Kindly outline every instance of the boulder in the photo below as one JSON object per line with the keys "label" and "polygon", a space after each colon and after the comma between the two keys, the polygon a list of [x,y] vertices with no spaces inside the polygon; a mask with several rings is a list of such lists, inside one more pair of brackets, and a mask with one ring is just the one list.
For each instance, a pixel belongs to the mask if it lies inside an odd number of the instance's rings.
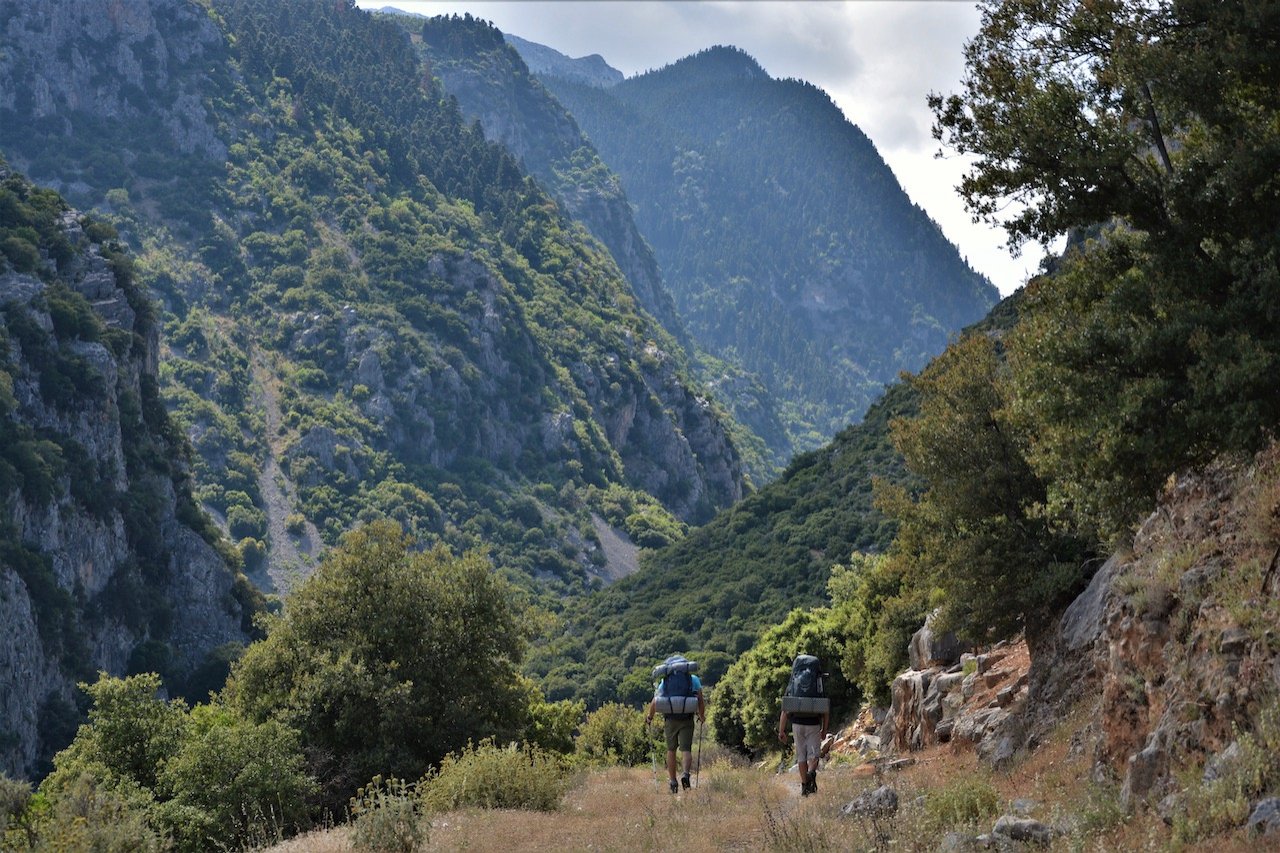
{"label": "boulder", "polygon": [[959,662],[962,653],[969,650],[971,644],[961,641],[952,631],[937,635],[932,628],[933,615],[929,616],[923,626],[912,636],[908,650],[911,669],[919,670],[937,666],[947,667]]}
{"label": "boulder", "polygon": [[1168,767],[1168,754],[1163,746],[1157,743],[1149,745],[1128,759],[1125,776],[1120,795],[1121,802],[1126,810],[1131,810],[1139,802],[1148,800],[1166,776]]}
{"label": "boulder", "polygon": [[1280,835],[1280,798],[1273,797],[1262,800],[1256,804],[1247,821],[1247,827],[1251,832],[1268,836]]}
{"label": "boulder", "polygon": [[1050,845],[1057,833],[1051,826],[1034,819],[1012,815],[1003,815],[997,821],[992,831],[992,835],[1005,837],[1015,841],[1044,845]]}
{"label": "boulder", "polygon": [[1234,741],[1221,752],[1209,758],[1205,766],[1202,776],[1202,782],[1206,784],[1211,783],[1222,777],[1240,758],[1240,746],[1238,741]]}
{"label": "boulder", "polygon": [[897,793],[890,786],[884,785],[873,790],[864,792],[854,799],[844,805],[841,810],[842,815],[848,817],[888,817],[898,812],[899,802]]}
{"label": "boulder", "polygon": [[966,833],[953,831],[947,833],[939,844],[938,853],[964,853],[977,850],[984,846],[979,843],[977,836]]}

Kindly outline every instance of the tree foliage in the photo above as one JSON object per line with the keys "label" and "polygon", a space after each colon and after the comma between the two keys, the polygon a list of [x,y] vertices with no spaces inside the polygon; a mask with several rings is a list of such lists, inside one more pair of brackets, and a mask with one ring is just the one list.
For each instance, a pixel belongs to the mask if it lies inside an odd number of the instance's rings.
{"label": "tree foliage", "polygon": [[[1082,243],[1058,274],[1037,283],[1028,295],[1025,328],[1009,342],[1018,388],[1017,416],[1031,440],[1029,459],[1047,482],[1051,506],[1074,517],[1084,533],[1112,542],[1130,530],[1167,473],[1222,451],[1256,449],[1280,421],[1277,318],[1280,314],[1280,232],[1271,213],[1280,201],[1280,89],[1273,48],[1280,8],[1269,2],[1027,2],[1012,0],[984,5],[982,30],[966,49],[968,76],[961,94],[932,97],[940,139],[977,159],[961,188],[974,212],[995,220],[1004,209],[1011,239],[1047,239],[1074,229],[1090,229],[1098,239]],[[1097,226],[1112,222],[1116,228],[1099,235]]]}
{"label": "tree foliage", "polygon": [[718,741],[725,745],[754,752],[764,749],[777,742],[776,731],[781,708],[781,699],[786,688],[794,658],[802,653],[818,656],[828,674],[823,686],[831,700],[833,722],[855,710],[860,698],[856,687],[838,676],[835,666],[841,657],[843,639],[829,608],[794,609],[782,622],[768,629],[751,649],[736,660],[716,686],[712,706],[712,726]]}
{"label": "tree foliage", "polygon": [[1045,512],[1046,488],[1026,460],[1027,438],[1009,421],[1007,383],[995,341],[983,333],[972,333],[953,344],[910,383],[920,393],[920,416],[893,422],[893,438],[911,470],[928,486],[915,500],[904,489],[885,486],[880,497],[887,510],[900,521],[890,558],[903,563],[902,574],[942,609],[942,623],[977,640],[1005,637],[1038,624],[1080,580],[1082,550],[1076,540],[1052,522]]}
{"label": "tree foliage", "polygon": [[456,558],[441,547],[424,553],[410,550],[410,540],[391,522],[376,522],[346,535],[341,545],[328,553],[315,573],[292,594],[282,615],[269,624],[267,639],[250,647],[234,668],[228,689],[232,705],[256,721],[278,720],[299,731],[314,768],[323,775],[332,802],[340,804],[375,774],[416,779],[448,753],[486,736],[506,740],[520,735],[527,719],[527,697],[517,671],[525,640],[510,604],[508,587],[479,554]]}
{"label": "tree foliage", "polygon": [[[243,844],[271,829],[289,832],[306,823],[314,781],[305,773],[297,733],[274,721],[255,724],[219,704],[201,705],[190,711],[184,701],[159,698],[161,680],[153,672],[120,679],[102,675],[94,685],[81,684],[92,701],[88,722],[81,727],[71,745],[57,756],[54,770],[39,787],[48,809],[32,812],[32,847],[42,849],[41,845],[115,849],[107,839],[113,836],[130,839],[118,842],[131,849],[159,845],[162,838],[172,840],[180,850],[208,850],[211,846]],[[65,824],[74,823],[79,811],[79,832]]]}

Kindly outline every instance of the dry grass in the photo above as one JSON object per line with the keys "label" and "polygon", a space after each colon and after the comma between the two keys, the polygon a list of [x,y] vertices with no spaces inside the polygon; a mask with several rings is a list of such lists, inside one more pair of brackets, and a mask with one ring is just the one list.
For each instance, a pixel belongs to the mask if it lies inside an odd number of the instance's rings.
{"label": "dry grass", "polygon": [[[916,763],[899,772],[876,776],[869,766],[845,764],[820,772],[818,795],[801,799],[794,773],[776,774],[773,767],[753,768],[722,761],[702,765],[699,788],[673,797],[650,768],[596,770],[584,776],[555,812],[465,809],[434,815],[426,851],[666,851],[679,848],[684,853],[744,850],[803,851],[935,851],[948,829],[989,833],[994,817],[972,826],[938,827],[925,802],[967,783],[996,789],[1004,812],[1015,799],[1034,800],[1031,816],[1051,824],[1075,827],[1048,849],[1066,851],[1258,851],[1242,831],[1216,836],[1196,845],[1177,847],[1168,826],[1149,811],[1125,819],[1113,805],[1119,790],[1090,783],[1090,748],[1071,750],[1071,739],[1089,718],[1085,708],[1065,719],[1052,739],[1006,773],[993,773],[981,765],[973,751],[941,746],[913,754]],[[884,782],[899,794],[900,810],[893,819],[874,821],[841,817],[839,808],[859,794]],[[306,836],[272,848],[270,853],[342,853],[353,850],[342,828]]]}

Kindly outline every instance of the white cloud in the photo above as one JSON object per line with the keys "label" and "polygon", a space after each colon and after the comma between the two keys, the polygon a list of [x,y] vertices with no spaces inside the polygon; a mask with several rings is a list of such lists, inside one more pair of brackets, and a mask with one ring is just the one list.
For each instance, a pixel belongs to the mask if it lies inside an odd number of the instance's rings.
{"label": "white cloud", "polygon": [[911,198],[931,215],[974,267],[988,276],[1004,294],[1012,292],[1038,263],[1040,251],[1032,245],[1019,260],[1011,257],[1004,245],[1004,231],[973,224],[955,190],[966,165],[961,158],[934,159],[938,146],[931,136],[932,116],[924,101],[931,90],[946,93],[958,90],[963,72],[963,43],[978,31],[979,13],[971,3],[888,0],[849,2],[755,2],[748,0],[705,0],[701,2],[583,2],[579,0],[539,0],[535,2],[477,2],[430,0],[358,0],[363,8],[380,8],[386,4],[427,15],[470,12],[473,16],[492,21],[499,29],[549,46],[574,57],[597,53],[627,76],[660,67],[714,44],[735,45],[752,55],[772,76],[804,79],[824,89],[850,120],[870,137]]}

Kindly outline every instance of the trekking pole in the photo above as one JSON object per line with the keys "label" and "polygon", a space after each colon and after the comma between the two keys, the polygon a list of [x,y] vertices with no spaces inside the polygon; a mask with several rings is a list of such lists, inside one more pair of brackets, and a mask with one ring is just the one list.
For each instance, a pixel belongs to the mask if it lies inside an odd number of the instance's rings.
{"label": "trekking pole", "polygon": [[660,785],[658,771],[658,749],[656,744],[653,739],[653,734],[651,731],[650,726],[646,721],[645,729],[646,737],[650,739],[652,766],[655,785],[655,789],[659,789]]}
{"label": "trekking pole", "polygon": [[697,787],[700,776],[700,768],[701,752],[705,730],[705,720],[699,720],[699,730],[698,749],[695,770],[695,788]]}

